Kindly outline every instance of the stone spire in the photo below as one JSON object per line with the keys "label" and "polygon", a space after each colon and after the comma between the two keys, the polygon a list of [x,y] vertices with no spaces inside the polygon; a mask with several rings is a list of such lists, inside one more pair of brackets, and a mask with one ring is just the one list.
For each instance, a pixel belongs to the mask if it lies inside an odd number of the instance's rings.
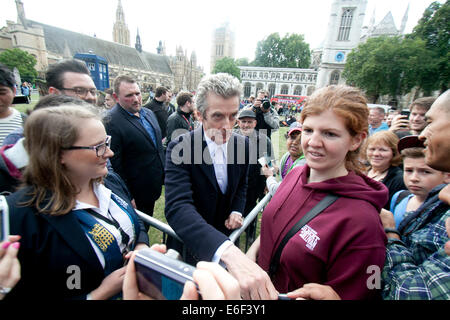
{"label": "stone spire", "polygon": [[409,10],[410,6],[410,3],[408,3],[408,6],[405,12],[404,16],[402,20],[401,26],[399,32],[400,35],[404,34],[406,26],[408,19]]}
{"label": "stone spire", "polygon": [[157,54],[162,55],[166,55],[166,52],[165,43],[164,46],[161,40],[159,42],[159,46],[157,48]]}
{"label": "stone spire", "polygon": [[139,29],[137,29],[137,33],[135,47],[138,52],[142,52],[142,46],[140,37],[139,33]]}
{"label": "stone spire", "polygon": [[113,32],[113,41],[122,44],[129,46],[130,44],[130,33],[128,28],[125,22],[125,18],[123,8],[120,0],[118,2],[118,6],[116,12],[116,22],[114,23]]}

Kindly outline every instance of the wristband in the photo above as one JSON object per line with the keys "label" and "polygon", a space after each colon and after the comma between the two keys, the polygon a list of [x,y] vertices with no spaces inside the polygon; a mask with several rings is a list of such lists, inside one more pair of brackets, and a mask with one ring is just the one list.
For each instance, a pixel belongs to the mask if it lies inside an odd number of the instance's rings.
{"label": "wristband", "polygon": [[391,228],[386,228],[384,229],[385,233],[392,233],[397,234],[400,238],[401,236],[398,230]]}

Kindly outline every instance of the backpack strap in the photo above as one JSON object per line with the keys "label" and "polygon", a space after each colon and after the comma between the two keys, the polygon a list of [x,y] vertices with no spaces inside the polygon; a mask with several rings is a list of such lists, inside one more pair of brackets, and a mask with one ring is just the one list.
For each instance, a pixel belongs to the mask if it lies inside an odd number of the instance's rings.
{"label": "backpack strap", "polygon": [[399,193],[396,200],[395,201],[393,209],[395,209],[400,202],[412,193],[408,190],[404,190],[400,192]]}

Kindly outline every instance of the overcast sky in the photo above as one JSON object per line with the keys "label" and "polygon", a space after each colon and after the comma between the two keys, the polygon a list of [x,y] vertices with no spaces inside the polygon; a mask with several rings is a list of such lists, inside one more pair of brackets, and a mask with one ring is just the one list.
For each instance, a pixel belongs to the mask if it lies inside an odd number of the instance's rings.
{"label": "overcast sky", "polygon": [[[228,21],[235,33],[236,41],[235,58],[247,57],[251,61],[253,60],[257,42],[272,33],[279,32],[282,37],[287,33],[295,33],[304,34],[306,42],[310,44],[311,49],[318,47],[325,38],[332,0],[189,0],[167,0],[163,1],[141,0],[122,0],[126,23],[130,31],[131,45],[134,46],[137,28],[139,28],[143,50],[155,53],[159,40],[165,42],[168,55],[175,55],[176,47],[180,44],[190,57],[192,51],[196,52],[198,64],[203,66],[205,72],[209,72],[211,46],[213,30]],[[26,17],[32,20],[73,31],[95,36],[112,42],[112,30],[115,19],[118,0],[23,0]],[[430,0],[368,0],[365,21],[365,25],[368,25],[375,8],[375,22],[379,23],[388,12],[392,12],[397,28],[399,28],[408,4],[410,4],[409,17],[406,32],[411,32],[425,10],[434,1]],[[6,25],[6,20],[17,21],[15,0],[0,0],[0,28]]]}

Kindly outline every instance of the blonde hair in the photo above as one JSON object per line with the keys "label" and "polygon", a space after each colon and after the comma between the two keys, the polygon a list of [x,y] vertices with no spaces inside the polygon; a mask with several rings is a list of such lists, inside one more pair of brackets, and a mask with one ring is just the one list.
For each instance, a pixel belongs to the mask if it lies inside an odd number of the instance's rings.
{"label": "blonde hair", "polygon": [[[90,119],[100,120],[99,116],[91,108],[73,105],[67,105],[58,107],[45,108],[34,111],[28,118],[24,127],[25,147],[29,155],[30,160],[22,178],[26,186],[32,186],[32,190],[29,194],[32,198],[23,205],[36,207],[38,212],[53,215],[63,215],[72,210],[75,205],[76,195],[79,191],[70,179],[65,168],[61,161],[63,149],[71,146],[75,143],[79,136],[83,121]],[[41,207],[42,203],[48,199],[45,206]]]}
{"label": "blonde hair", "polygon": [[383,144],[389,147],[392,151],[393,156],[390,162],[390,166],[399,166],[402,162],[402,157],[398,151],[397,147],[399,140],[398,136],[394,133],[390,131],[379,131],[374,134],[368,138],[364,146],[364,156],[367,161],[367,151],[368,147],[372,144],[376,145],[379,144]]}
{"label": "blonde hair", "polygon": [[[368,134],[368,121],[369,111],[365,95],[358,89],[353,87],[342,85],[332,85],[315,91],[308,99],[301,113],[301,123],[309,116],[318,115],[328,110],[333,111],[343,122],[350,135],[354,137],[362,133]],[[345,163],[346,169],[362,175],[364,171],[364,167],[359,158],[361,145],[354,151],[349,151],[346,156]]]}

